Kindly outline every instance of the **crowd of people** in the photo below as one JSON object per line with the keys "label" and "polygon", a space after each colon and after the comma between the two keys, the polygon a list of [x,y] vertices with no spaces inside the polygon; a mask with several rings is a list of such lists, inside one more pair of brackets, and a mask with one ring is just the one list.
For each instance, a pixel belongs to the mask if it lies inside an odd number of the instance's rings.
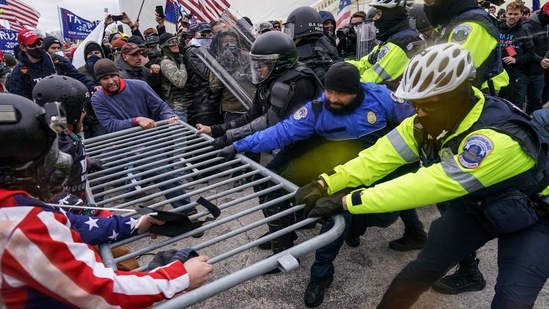
{"label": "crowd of people", "polygon": [[[387,245],[397,251],[421,250],[417,258],[396,275],[377,308],[410,308],[428,288],[448,295],[481,290],[486,286],[475,251],[497,237],[499,270],[492,308],[531,308],[549,276],[549,247],[542,245],[549,240],[549,168],[548,164],[549,110],[542,108],[549,98],[549,2],[533,13],[521,0],[510,1],[499,13],[491,3],[472,0],[425,0],[423,5],[410,0],[371,0],[369,11],[355,11],[344,25],[337,25],[333,13],[306,6],[293,9],[284,20],[255,21],[223,19],[189,26],[189,15],[179,20],[176,34],[166,32],[163,16],[156,14],[157,27],[139,30],[139,24],[123,12],[120,19],[132,32],[105,32],[103,42],[88,41],[83,49],[85,64],[77,69],[65,55],[62,40],[26,29],[19,32],[12,56],[0,52],[0,145],[0,201],[0,216],[11,224],[2,232],[2,299],[10,307],[44,304],[94,308],[110,306],[144,307],[205,283],[213,268],[204,257],[189,249],[174,251],[170,258],[146,273],[114,271],[103,265],[91,246],[126,238],[164,223],[147,214],[136,220],[101,212],[66,211],[44,204],[74,195],[78,204],[87,198],[84,189],[88,171],[102,169],[101,162],[85,155],[85,139],[134,127],[153,129],[159,120],[183,121],[196,127],[196,133],[213,136],[212,145],[220,157],[233,158],[238,152],[257,160],[265,151],[274,154],[266,167],[299,186],[294,201],[280,202],[262,209],[266,218],[304,203],[304,210],[269,221],[267,233],[274,233],[307,217],[323,217],[320,234],[334,226],[330,216],[341,213],[346,221],[343,234],[331,244],[317,250],[303,296],[306,307],[319,307],[336,274],[333,262],[343,246],[358,247],[368,226],[388,227],[400,218],[404,224],[404,234]],[[277,254],[293,246],[298,234],[291,232],[258,246]],[[441,215],[427,232],[414,208],[436,205]],[[180,188],[165,196],[188,216],[196,213]],[[288,193],[281,189],[259,196],[259,203],[267,203]],[[168,191],[185,181],[165,178],[158,179]],[[52,290],[50,278],[70,288]],[[35,254],[27,257],[18,246],[32,247]],[[54,266],[26,272],[38,263],[48,263]],[[257,192],[271,186],[271,182],[253,187]],[[105,27],[114,23],[113,15],[106,15]],[[64,110],[66,121],[59,124],[60,107]],[[239,90],[249,94],[250,102],[243,100]],[[166,166],[159,174],[170,174]],[[445,275],[458,264],[456,272]]]}

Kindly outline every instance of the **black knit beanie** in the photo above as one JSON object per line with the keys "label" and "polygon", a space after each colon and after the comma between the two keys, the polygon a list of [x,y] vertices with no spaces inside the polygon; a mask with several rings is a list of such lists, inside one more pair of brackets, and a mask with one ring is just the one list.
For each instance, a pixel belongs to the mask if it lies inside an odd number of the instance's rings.
{"label": "black knit beanie", "polygon": [[43,41],[43,49],[47,51],[52,44],[57,44],[61,46],[59,47],[63,47],[63,46],[60,41],[56,37],[50,36],[46,36]]}
{"label": "black knit beanie", "polygon": [[326,74],[324,85],[325,89],[347,94],[356,94],[360,91],[361,87],[360,80],[360,74],[358,69],[353,65],[346,62],[342,61],[336,63],[332,65]]}
{"label": "black knit beanie", "polygon": [[119,72],[113,61],[107,58],[103,58],[99,60],[98,60],[94,66],[94,73],[97,80],[99,80],[103,77],[109,75],[119,75]]}
{"label": "black knit beanie", "polygon": [[85,47],[84,54],[84,56],[87,56],[90,52],[95,51],[100,51],[103,56],[103,52],[101,46],[97,43],[93,42],[89,42]]}

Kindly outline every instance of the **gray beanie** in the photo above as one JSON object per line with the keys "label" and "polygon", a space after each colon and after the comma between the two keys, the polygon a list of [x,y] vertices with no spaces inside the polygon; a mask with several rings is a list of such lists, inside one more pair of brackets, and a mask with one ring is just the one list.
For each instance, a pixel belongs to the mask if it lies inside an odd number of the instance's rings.
{"label": "gray beanie", "polygon": [[94,66],[94,72],[95,76],[98,81],[103,77],[109,75],[119,75],[119,71],[116,66],[114,62],[112,60],[105,58],[101,58],[103,59],[98,60]]}

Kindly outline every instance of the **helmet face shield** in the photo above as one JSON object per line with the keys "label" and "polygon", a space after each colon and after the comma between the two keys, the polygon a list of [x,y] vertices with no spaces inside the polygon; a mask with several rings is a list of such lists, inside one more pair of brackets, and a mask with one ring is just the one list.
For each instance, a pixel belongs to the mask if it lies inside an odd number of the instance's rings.
{"label": "helmet face shield", "polygon": [[58,140],[56,138],[52,145],[52,146],[44,158],[43,162],[38,162],[36,167],[39,189],[43,195],[47,195],[58,192],[61,190],[70,173],[73,161],[70,155],[60,151],[58,147]]}
{"label": "helmet face shield", "polygon": [[271,74],[274,69],[278,59],[278,54],[268,55],[255,55],[250,53],[250,60],[252,80],[252,84],[259,84],[266,80]]}
{"label": "helmet face shield", "polygon": [[283,24],[283,32],[286,33],[293,41],[295,34],[295,24],[292,22],[288,22]]}

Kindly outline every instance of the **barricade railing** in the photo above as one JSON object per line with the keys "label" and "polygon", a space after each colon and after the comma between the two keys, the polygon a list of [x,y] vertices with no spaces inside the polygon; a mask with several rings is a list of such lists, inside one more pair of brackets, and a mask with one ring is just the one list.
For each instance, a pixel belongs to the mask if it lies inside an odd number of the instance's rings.
{"label": "barricade railing", "polygon": [[[197,210],[188,214],[191,221],[199,220],[204,222],[201,226],[174,237],[159,237],[151,241],[148,232],[125,240],[100,246],[100,252],[106,266],[116,268],[116,264],[132,258],[140,258],[141,265],[137,270],[146,271],[146,263],[141,258],[150,258],[158,251],[191,247],[201,253],[206,252],[214,268],[226,263],[260,244],[313,223],[315,219],[305,219],[272,234],[251,241],[248,232],[265,226],[268,222],[301,210],[304,205],[298,205],[272,216],[263,217],[262,209],[291,199],[297,189],[295,185],[247,157],[239,154],[229,161],[217,156],[218,152],[210,145],[211,137],[197,134],[194,128],[183,122],[170,124],[161,120],[156,128],[144,130],[137,127],[85,140],[86,150],[90,157],[102,160],[104,169],[88,174],[87,201],[97,206],[125,210],[119,214],[126,216],[139,216],[142,207],[180,213]],[[283,271],[289,271],[299,266],[298,258],[331,242],[343,233],[344,223],[341,216],[336,216],[334,227],[327,232],[302,242],[278,254],[260,259],[225,276],[211,280],[199,288],[179,295],[168,301],[158,304],[157,308],[182,308],[199,302],[278,267]],[[210,212],[198,202],[201,197],[217,206],[222,214],[214,219]],[[257,197],[282,189],[287,192],[276,199],[260,204]],[[131,253],[117,258],[112,257],[112,248],[126,246],[131,249]]]}

